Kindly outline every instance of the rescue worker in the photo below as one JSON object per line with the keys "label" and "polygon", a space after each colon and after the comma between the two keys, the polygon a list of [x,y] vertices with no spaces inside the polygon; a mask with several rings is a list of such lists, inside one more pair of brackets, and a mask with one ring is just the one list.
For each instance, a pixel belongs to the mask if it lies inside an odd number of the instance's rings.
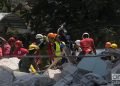
{"label": "rescue worker", "polygon": [[4,42],[3,50],[3,54],[6,58],[6,56],[9,57],[10,57],[11,53],[11,48],[10,44],[6,41],[7,42]]}
{"label": "rescue worker", "polygon": [[111,48],[111,42],[106,42],[105,44],[105,48],[106,50],[110,48]]}
{"label": "rescue worker", "polygon": [[[56,58],[59,58],[61,59],[61,55],[62,55],[61,50],[62,52],[61,48],[61,44],[62,42],[60,40],[58,35],[56,35],[55,38],[54,47]],[[60,57],[59,57],[59,56],[60,56]]]}
{"label": "rescue worker", "polygon": [[78,56],[82,50],[81,51],[80,44],[80,40],[76,40],[74,46],[73,55]]}
{"label": "rescue worker", "polygon": [[82,39],[80,42],[80,45],[82,50],[80,54],[85,55],[94,53],[95,55],[96,53],[96,48],[95,50],[94,40],[93,39],[89,37],[89,33],[85,32],[84,34],[83,32]]}
{"label": "rescue worker", "polygon": [[[59,60],[62,60],[58,63],[61,63],[58,65],[61,65],[68,62],[67,58],[65,57],[66,55],[66,53],[64,49],[65,48],[67,47],[66,43],[60,39],[60,37],[57,33],[55,36],[55,41],[54,46],[55,52],[56,54],[54,55],[58,56],[58,58],[62,58]],[[58,53],[58,51],[59,51],[59,52]],[[60,56],[61,57],[59,57],[59,56]]]}
{"label": "rescue worker", "polygon": [[28,50],[25,48],[23,48],[23,46],[22,41],[18,40],[15,42],[15,48],[13,52],[13,55],[18,57],[20,59],[27,54],[28,54]]}
{"label": "rescue worker", "polygon": [[13,52],[15,48],[15,43],[16,39],[14,37],[10,37],[8,40],[8,42],[10,45],[11,46],[10,55],[13,55]]}
{"label": "rescue worker", "polygon": [[39,46],[43,43],[44,39],[43,41],[43,35],[41,34],[36,34],[36,38],[35,36],[36,40],[36,44]]}
{"label": "rescue worker", "polygon": [[59,29],[58,27],[57,33],[60,37],[60,40],[65,42],[66,44],[67,40],[66,37],[67,31],[64,27],[66,23],[63,23],[60,27]]}
{"label": "rescue worker", "polygon": [[65,42],[67,49],[68,47],[69,52],[72,52],[73,48],[73,44],[72,46],[73,42],[71,39],[71,36],[70,35],[67,31],[64,26],[67,24],[65,23],[63,23],[60,27],[59,29],[58,27],[57,33],[59,36],[59,38],[60,40]]}
{"label": "rescue worker", "polygon": [[118,48],[118,45],[116,43],[112,43],[111,46],[111,48],[116,49]]}
{"label": "rescue worker", "polygon": [[7,41],[2,37],[0,37],[1,44],[0,42],[1,47],[0,52],[1,52],[1,56],[6,56],[10,55],[10,51],[11,47]]}
{"label": "rescue worker", "polygon": [[[55,34],[54,35],[54,46],[53,44],[54,50],[54,55],[55,53],[54,62],[48,67],[51,68],[56,65],[59,64],[59,65],[62,64],[61,61],[62,63],[62,58],[63,52],[62,54],[62,49],[65,45],[65,43],[61,41],[60,40],[59,35]],[[60,63],[60,64],[58,63],[59,61]]]}
{"label": "rescue worker", "polygon": [[49,57],[50,62],[51,64],[54,60],[55,55],[54,50],[54,46],[53,48],[54,43],[55,39],[54,41],[55,36],[54,33],[48,33],[47,38],[48,36],[48,40],[47,49]]}
{"label": "rescue worker", "polygon": [[11,46],[9,44],[3,37],[0,37],[1,44],[0,42],[1,49],[0,50],[1,56],[6,56],[10,55]]}
{"label": "rescue worker", "polygon": [[[116,43],[112,43],[111,46],[111,47],[113,50],[113,51],[117,53],[118,51],[119,53],[118,45]],[[114,62],[118,61],[119,60],[119,56],[111,56],[111,61]]]}
{"label": "rescue worker", "polygon": [[37,42],[38,47],[39,45],[40,54],[41,58],[40,56],[41,60],[41,63],[39,65],[40,70],[44,70],[46,66],[50,64],[49,59],[50,58],[44,56],[48,56],[48,52],[47,49],[48,47],[47,46],[48,42],[46,38],[47,37],[41,34],[37,34],[36,36]]}
{"label": "rescue worker", "polygon": [[[39,52],[39,47],[35,44],[35,42],[30,45],[29,45],[29,49],[28,50],[29,50],[29,53],[27,54],[27,56],[21,59],[19,63],[19,69],[21,72],[27,72],[27,73],[30,73],[30,72],[35,72],[35,71],[38,71],[40,69],[37,66],[38,63],[37,63],[38,62],[38,59],[35,58],[37,57],[36,55],[38,55],[38,52]],[[33,66],[33,68],[31,68],[31,64]],[[34,69],[35,71],[33,71]],[[27,56],[29,56],[27,57]],[[32,56],[34,56],[32,57]],[[33,68],[35,68],[33,69]],[[30,57],[29,57],[30,56]],[[37,61],[36,60],[37,60]]]}

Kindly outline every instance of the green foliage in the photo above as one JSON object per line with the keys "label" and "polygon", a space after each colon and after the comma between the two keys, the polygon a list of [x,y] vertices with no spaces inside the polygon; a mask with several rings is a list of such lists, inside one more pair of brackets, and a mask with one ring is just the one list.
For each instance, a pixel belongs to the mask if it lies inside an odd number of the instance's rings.
{"label": "green foliage", "polygon": [[[65,27],[71,35],[72,35],[73,39],[81,39],[81,36],[83,32],[87,32],[91,33],[92,37],[98,42],[104,43],[106,41],[120,42],[119,38],[120,30],[119,31],[120,26],[119,21],[120,23],[120,0],[27,0],[28,2],[27,4],[23,4],[21,3],[16,6],[12,11],[12,12],[17,13],[24,19],[27,25],[31,26],[32,30],[33,30],[37,33],[47,33],[53,31],[51,32],[56,32],[62,23],[66,22],[66,26]],[[4,8],[2,7],[10,7],[10,4],[7,5],[6,1],[11,1],[9,0],[0,0],[0,10]]]}
{"label": "green foliage", "polygon": [[10,0],[0,0],[0,11],[3,12],[11,12],[11,4]]}

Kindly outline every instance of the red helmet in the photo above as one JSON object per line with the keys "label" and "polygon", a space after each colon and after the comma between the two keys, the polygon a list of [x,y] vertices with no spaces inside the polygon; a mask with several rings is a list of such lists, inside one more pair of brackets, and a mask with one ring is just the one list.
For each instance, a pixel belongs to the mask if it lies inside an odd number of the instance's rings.
{"label": "red helmet", "polygon": [[15,46],[22,47],[22,41],[18,40],[15,42]]}

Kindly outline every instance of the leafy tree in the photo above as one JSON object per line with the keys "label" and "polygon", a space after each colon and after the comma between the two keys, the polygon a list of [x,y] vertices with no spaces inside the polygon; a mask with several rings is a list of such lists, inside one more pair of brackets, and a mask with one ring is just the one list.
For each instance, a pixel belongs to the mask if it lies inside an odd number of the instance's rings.
{"label": "leafy tree", "polygon": [[3,12],[11,12],[11,4],[10,0],[0,0],[0,11]]}
{"label": "leafy tree", "polygon": [[9,8],[8,12],[11,11],[14,13],[18,13],[20,17],[24,19],[27,25],[28,25],[37,33],[47,33],[53,31],[51,32],[56,32],[60,25],[65,22],[66,24],[66,26],[65,27],[75,40],[76,39],[81,39],[81,36],[83,32],[87,32],[91,33],[91,35],[96,41],[100,40],[101,43],[107,41],[111,40],[117,42],[115,41],[119,39],[120,30],[117,28],[120,28],[119,21],[120,23],[120,1],[118,0],[26,0],[27,2],[26,4],[22,3],[22,2],[18,4],[11,10],[10,11],[11,4],[9,4],[5,3],[11,0],[0,0],[0,10],[2,9],[3,12],[3,7]]}

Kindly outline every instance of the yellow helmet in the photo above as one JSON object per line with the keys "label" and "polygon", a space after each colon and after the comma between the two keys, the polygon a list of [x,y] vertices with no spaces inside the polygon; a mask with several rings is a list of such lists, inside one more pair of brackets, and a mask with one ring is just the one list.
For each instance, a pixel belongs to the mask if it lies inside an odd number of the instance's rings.
{"label": "yellow helmet", "polygon": [[34,49],[38,50],[40,48],[38,46],[32,43],[33,44],[29,45],[29,50],[34,50]]}
{"label": "yellow helmet", "polygon": [[112,43],[114,44],[111,44],[111,48],[116,49],[114,48],[118,48],[118,45],[116,43]]}

